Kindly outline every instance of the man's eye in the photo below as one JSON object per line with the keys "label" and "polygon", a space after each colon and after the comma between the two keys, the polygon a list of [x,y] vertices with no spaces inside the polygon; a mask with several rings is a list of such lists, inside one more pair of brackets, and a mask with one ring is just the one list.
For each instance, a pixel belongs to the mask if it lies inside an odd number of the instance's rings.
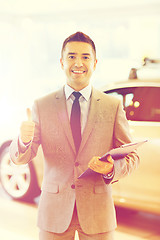
{"label": "man's eye", "polygon": [[88,60],[90,58],[87,56],[82,57],[86,60]]}
{"label": "man's eye", "polygon": [[74,59],[76,57],[74,56],[69,56],[69,59]]}

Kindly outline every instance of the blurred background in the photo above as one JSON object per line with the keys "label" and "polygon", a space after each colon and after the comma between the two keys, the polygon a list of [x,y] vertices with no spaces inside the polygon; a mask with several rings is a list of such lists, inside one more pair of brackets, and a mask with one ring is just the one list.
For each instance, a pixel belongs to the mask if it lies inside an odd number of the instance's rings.
{"label": "blurred background", "polygon": [[[65,38],[77,31],[81,31],[87,34],[94,40],[97,50],[98,65],[92,79],[93,85],[99,88],[112,83],[127,80],[130,72],[130,68],[140,68],[144,62],[144,58],[160,59],[160,0],[136,0],[132,1],[124,0],[46,0],[0,0],[0,81],[1,85],[0,90],[0,144],[11,139],[17,135],[21,121],[26,119],[26,108],[31,107],[35,99],[53,91],[62,86],[65,82],[65,77],[60,65],[60,56],[62,44]],[[143,79],[160,79],[160,67],[153,67],[145,70],[138,71],[138,78]],[[33,236],[26,238],[24,237],[20,239],[32,239]],[[123,240],[125,240],[125,236],[122,234]],[[35,209],[34,205],[30,206]],[[132,238],[135,240],[139,238]]]}
{"label": "blurred background", "polygon": [[[36,0],[4,0],[0,0],[0,78],[1,82],[0,95],[0,107],[2,114],[0,120],[0,126],[4,129],[6,125],[9,127],[10,120],[19,123],[18,114],[22,120],[25,113],[25,108],[32,105],[34,99],[54,90],[63,84],[65,80],[59,63],[61,47],[65,38],[76,31],[82,31],[90,36],[96,42],[98,63],[93,79],[93,84],[99,87],[110,82],[127,79],[131,67],[136,67],[140,65],[144,57],[157,58],[160,56],[160,0],[136,0],[132,1],[122,0],[61,0],[57,1],[53,0],[40,1]],[[152,75],[159,74],[152,71]]]}

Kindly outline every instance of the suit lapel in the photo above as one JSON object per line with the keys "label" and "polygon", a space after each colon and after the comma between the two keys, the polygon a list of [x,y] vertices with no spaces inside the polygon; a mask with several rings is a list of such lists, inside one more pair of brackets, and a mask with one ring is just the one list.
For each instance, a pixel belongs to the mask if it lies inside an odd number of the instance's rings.
{"label": "suit lapel", "polygon": [[96,89],[93,88],[92,90],[92,94],[91,99],[90,107],[88,115],[88,119],[82,136],[82,139],[80,147],[79,152],[82,151],[83,147],[84,147],[86,142],[95,126],[95,125],[98,120],[99,117],[100,119],[99,110],[99,103],[100,99]]}
{"label": "suit lapel", "polygon": [[60,121],[65,133],[72,148],[75,153],[76,153],[76,151],[73,138],[72,135],[72,133],[69,120],[67,110],[66,101],[64,91],[64,89],[60,89],[62,90],[58,91],[56,97],[57,111]]}

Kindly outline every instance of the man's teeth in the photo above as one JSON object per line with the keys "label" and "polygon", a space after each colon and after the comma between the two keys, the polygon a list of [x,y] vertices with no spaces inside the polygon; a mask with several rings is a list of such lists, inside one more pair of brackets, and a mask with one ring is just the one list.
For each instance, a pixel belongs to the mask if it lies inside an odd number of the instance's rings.
{"label": "man's teeth", "polygon": [[79,73],[80,74],[84,72],[84,71],[77,70],[73,70],[74,73]]}

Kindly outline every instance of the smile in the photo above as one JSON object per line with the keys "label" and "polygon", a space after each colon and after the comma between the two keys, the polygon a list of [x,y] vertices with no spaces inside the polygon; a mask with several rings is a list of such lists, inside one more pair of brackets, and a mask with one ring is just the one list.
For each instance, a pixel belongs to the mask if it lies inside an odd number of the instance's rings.
{"label": "smile", "polygon": [[73,73],[78,74],[82,74],[86,71],[78,70],[72,70]]}

